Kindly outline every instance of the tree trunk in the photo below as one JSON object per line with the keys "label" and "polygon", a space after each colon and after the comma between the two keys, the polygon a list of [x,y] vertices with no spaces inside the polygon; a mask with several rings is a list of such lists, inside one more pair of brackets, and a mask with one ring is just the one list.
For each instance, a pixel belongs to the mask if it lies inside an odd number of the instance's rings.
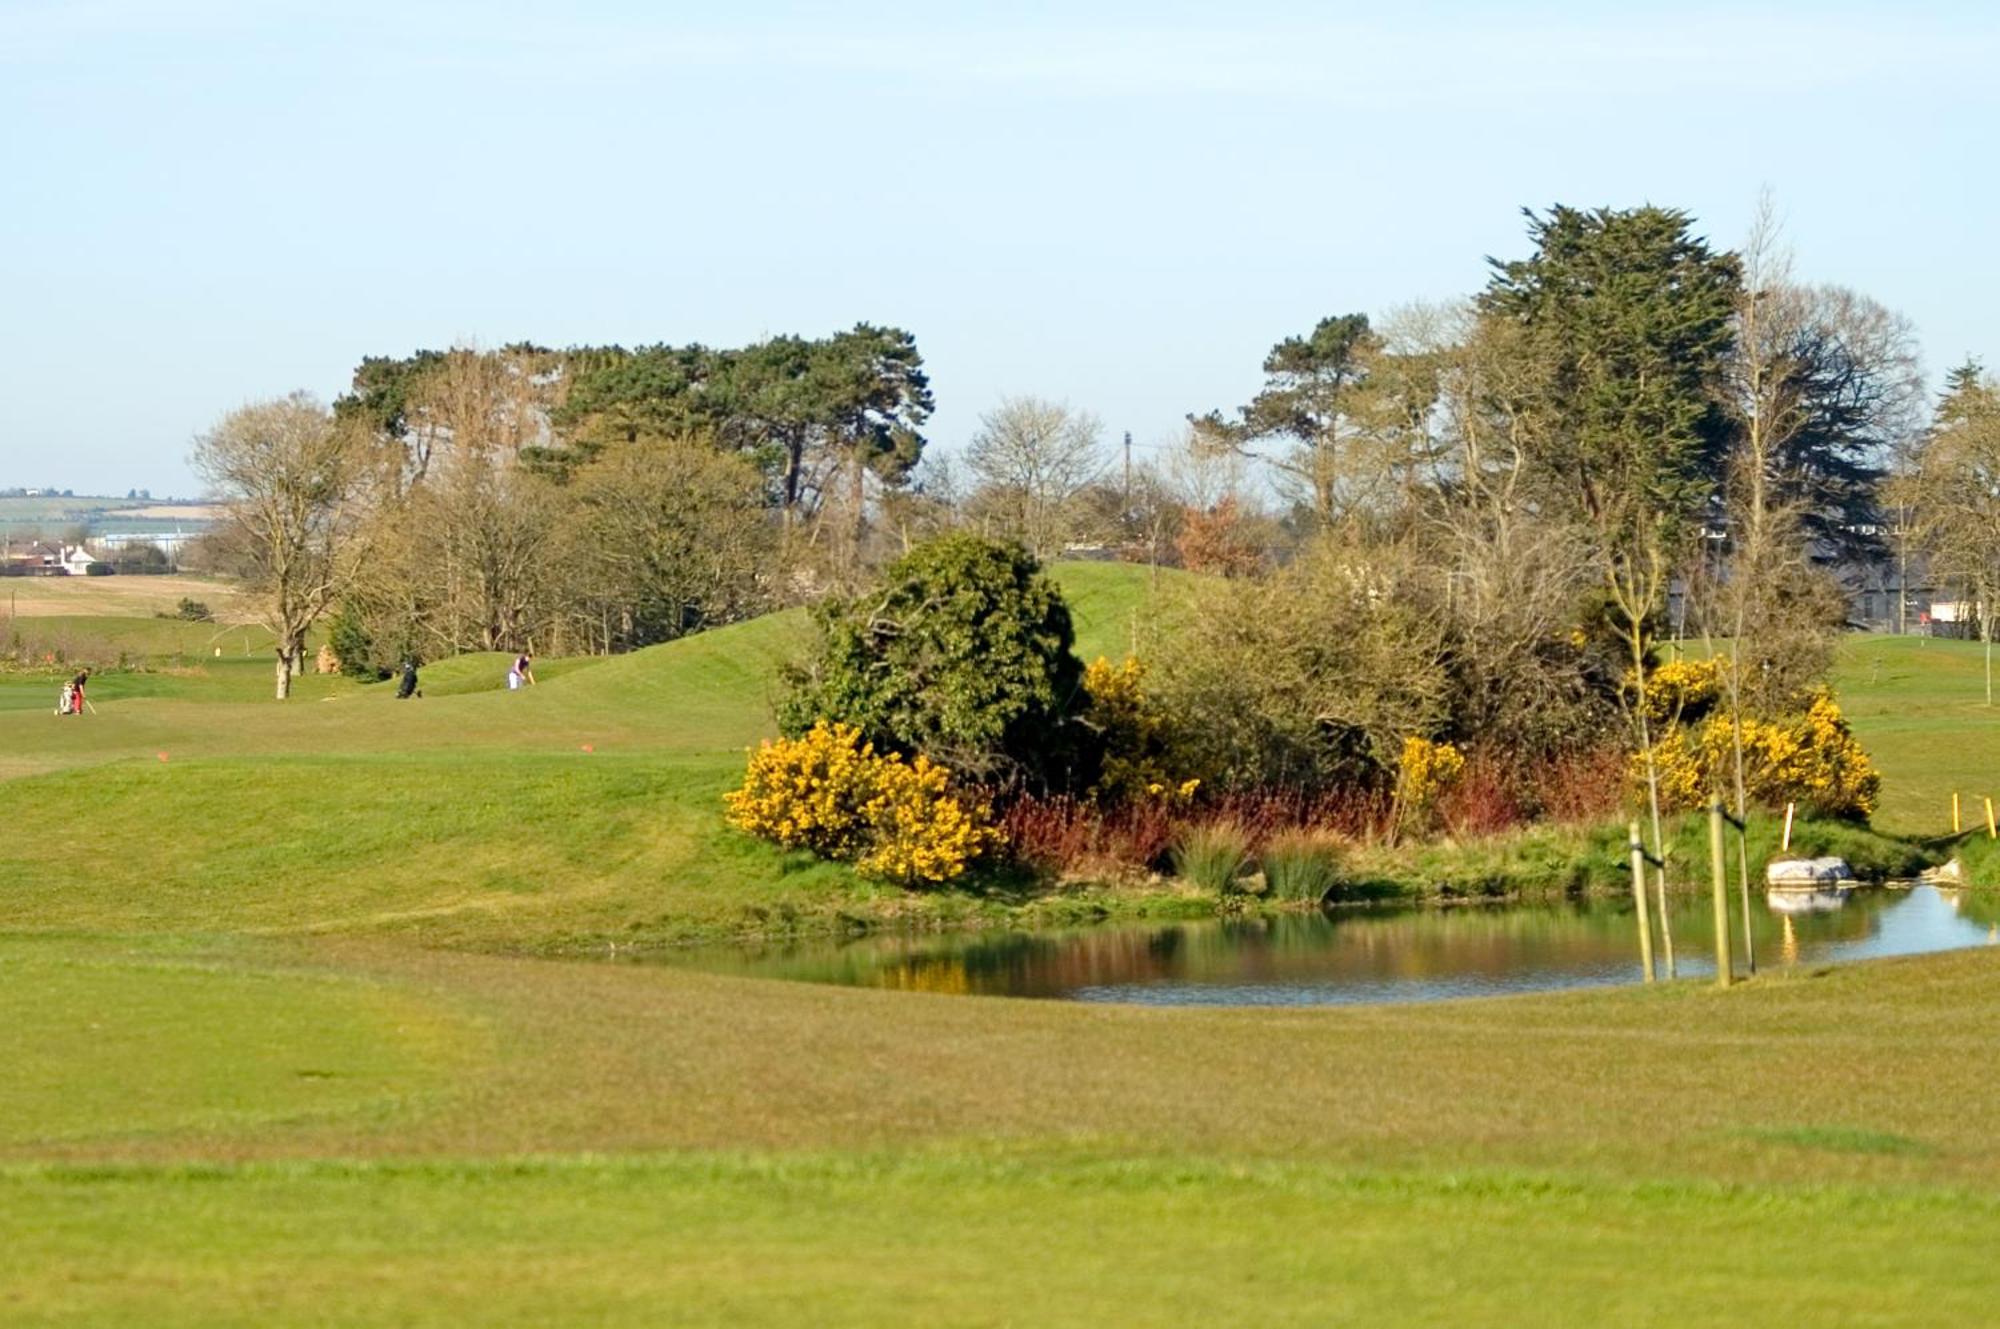
{"label": "tree trunk", "polygon": [[865,488],[866,466],[864,455],[857,449],[853,462],[852,487],[851,500],[853,505],[850,558],[850,571],[858,576],[862,563],[862,549],[866,531]]}
{"label": "tree trunk", "polygon": [[276,699],[282,701],[288,699],[291,691],[292,671],[291,660],[285,646],[280,646],[276,651],[275,692]]}
{"label": "tree trunk", "polygon": [[789,529],[795,521],[800,492],[800,484],[803,467],[804,440],[800,438],[792,437],[786,440],[786,463],[782,489],[782,516],[784,528]]}

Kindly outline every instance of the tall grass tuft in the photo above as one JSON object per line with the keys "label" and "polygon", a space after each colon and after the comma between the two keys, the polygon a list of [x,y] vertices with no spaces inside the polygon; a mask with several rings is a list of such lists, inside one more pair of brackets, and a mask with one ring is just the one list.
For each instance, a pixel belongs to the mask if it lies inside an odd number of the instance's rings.
{"label": "tall grass tuft", "polygon": [[1268,840],[1261,857],[1269,895],[1276,900],[1321,901],[1339,881],[1340,843],[1328,832],[1306,828],[1281,831]]}
{"label": "tall grass tuft", "polygon": [[1239,889],[1239,880],[1250,864],[1250,835],[1243,826],[1231,820],[1216,820],[1185,827],[1176,838],[1171,856],[1177,874],[1192,885],[1220,896],[1234,895]]}

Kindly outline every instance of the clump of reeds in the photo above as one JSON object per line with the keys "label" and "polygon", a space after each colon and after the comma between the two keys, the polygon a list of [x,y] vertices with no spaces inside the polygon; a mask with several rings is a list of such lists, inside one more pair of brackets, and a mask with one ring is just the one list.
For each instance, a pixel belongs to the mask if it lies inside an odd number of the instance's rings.
{"label": "clump of reeds", "polygon": [[1172,858],[1177,875],[1195,887],[1218,896],[1238,894],[1241,880],[1251,863],[1249,834],[1243,826],[1231,820],[1213,820],[1190,825],[1181,831],[1173,843]]}
{"label": "clump of reeds", "polygon": [[1333,835],[1325,831],[1311,828],[1296,828],[1276,832],[1267,841],[1261,856],[1267,892],[1274,899],[1301,901],[1323,900],[1338,882],[1341,862],[1341,844]]}

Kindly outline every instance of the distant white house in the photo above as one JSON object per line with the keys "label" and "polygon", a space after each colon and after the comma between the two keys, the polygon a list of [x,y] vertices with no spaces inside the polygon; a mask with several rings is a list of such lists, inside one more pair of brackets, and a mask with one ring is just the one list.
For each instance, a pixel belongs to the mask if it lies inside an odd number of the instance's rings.
{"label": "distant white house", "polygon": [[90,564],[100,561],[81,545],[64,547],[60,556],[60,565],[68,576],[86,576]]}

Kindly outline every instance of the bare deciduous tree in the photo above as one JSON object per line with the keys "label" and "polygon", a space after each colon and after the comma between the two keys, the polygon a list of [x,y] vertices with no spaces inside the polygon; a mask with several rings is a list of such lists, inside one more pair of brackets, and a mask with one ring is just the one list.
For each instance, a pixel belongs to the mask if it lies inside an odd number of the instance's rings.
{"label": "bare deciduous tree", "polygon": [[574,609],[595,620],[606,650],[643,646],[745,616],[761,603],[759,585],[770,570],[778,532],[763,510],[763,480],[753,464],[699,439],[658,439],[610,449],[578,473],[568,493],[566,514],[555,549],[570,573]]}
{"label": "bare deciduous tree", "polygon": [[2000,591],[2000,385],[1969,364],[1953,372],[1948,389],[1919,455],[1925,486],[1916,517],[1918,539],[1929,554],[1935,575],[1965,589],[1973,598],[1985,647],[1985,689],[1987,706],[1993,705],[1992,630],[1996,591]]}
{"label": "bare deciduous tree", "polygon": [[1018,538],[1040,560],[1057,553],[1075,531],[1075,500],[1106,468],[1099,442],[1100,426],[1096,417],[1063,404],[1030,397],[1012,397],[985,416],[966,453],[966,465],[983,483],[977,502],[988,509],[1005,532]]}
{"label": "bare deciduous tree", "polygon": [[276,697],[289,697],[292,675],[302,671],[305,634],[351,580],[362,556],[359,491],[366,468],[359,436],[336,426],[330,412],[314,397],[302,392],[234,410],[195,441],[190,463],[227,507],[227,523],[247,565],[247,589],[276,637]]}

